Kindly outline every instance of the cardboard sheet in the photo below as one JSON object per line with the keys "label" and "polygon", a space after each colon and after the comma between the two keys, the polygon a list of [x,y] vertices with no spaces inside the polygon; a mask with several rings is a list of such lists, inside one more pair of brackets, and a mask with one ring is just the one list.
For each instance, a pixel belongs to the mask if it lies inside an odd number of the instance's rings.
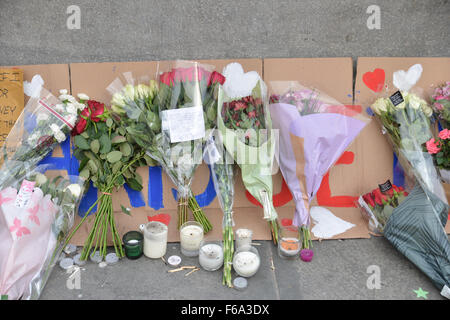
{"label": "cardboard sheet", "polygon": [[14,124],[24,108],[23,87],[23,70],[16,68],[0,68],[0,113],[1,117],[0,122],[0,146],[2,146]]}
{"label": "cardboard sheet", "polygon": [[[168,238],[169,242],[179,241],[179,234],[176,226],[178,217],[176,211],[177,205],[173,193],[174,184],[164,173],[158,172],[158,169],[140,168],[139,172],[143,179],[144,190],[141,192],[142,200],[141,206],[133,207],[126,190],[122,189],[113,196],[113,202],[118,230],[121,235],[130,230],[138,230],[139,224],[147,222],[147,217],[163,213],[171,215]],[[166,70],[170,64],[169,60],[159,63],[154,61],[150,62],[91,63],[76,63],[70,65],[72,89],[72,94],[85,93],[91,98],[109,104],[111,96],[106,89],[112,81],[119,77],[124,84],[127,83],[122,73],[131,71],[134,78],[138,80],[143,77],[154,79],[158,70]],[[246,198],[245,191],[240,177],[236,175],[236,193],[234,214],[237,228],[242,227],[250,227],[254,232],[254,239],[263,240],[272,239],[267,223],[263,218],[262,208],[255,206]],[[213,230],[206,237],[213,239],[222,239],[222,220],[223,214],[215,195],[208,167],[203,163],[197,170],[193,180],[192,188],[194,193],[201,196],[200,202],[207,204],[205,212],[213,226]],[[221,71],[228,63],[236,61],[242,64],[245,72],[254,70],[262,74],[262,59],[243,59],[241,60],[199,60],[200,63],[214,65],[216,70]],[[89,223],[79,229],[71,242],[82,245],[88,233],[90,225]],[[131,208],[132,217],[128,216],[121,212],[120,205]],[[281,179],[276,182],[276,188],[281,188]],[[79,221],[80,217],[76,217],[75,224]],[[153,178],[149,181],[150,173]]]}
{"label": "cardboard sheet", "polygon": [[[393,89],[393,72],[400,70],[408,71],[409,68],[415,64],[421,64],[423,68],[422,76],[412,90],[429,102],[435,87],[450,79],[450,58],[417,58],[411,57],[407,58],[403,57],[394,58],[380,57],[382,58],[365,57],[363,58],[358,58],[355,88],[355,103],[362,105],[364,109],[370,106],[381,94],[373,91],[378,85],[385,86],[389,89]],[[364,158],[364,171],[362,176],[364,192],[368,192],[378,184],[384,182],[388,178],[395,183],[395,179],[393,179],[393,152],[386,139],[380,132],[381,130],[378,124],[374,121],[366,132],[363,138],[366,142],[362,145]],[[449,186],[445,186],[449,202],[450,198]],[[446,227],[446,231],[450,234],[450,221]]]}
{"label": "cardboard sheet", "polygon": [[[340,234],[336,235],[333,239],[357,238],[368,238],[369,234],[366,221],[362,217],[358,209],[353,206],[353,198],[360,194],[362,183],[361,177],[363,168],[364,155],[362,153],[362,146],[364,142],[360,135],[350,146],[338,162],[329,172],[329,177],[325,177],[312,205],[318,204],[327,208],[336,216],[356,226]],[[300,58],[296,59],[264,59],[264,80],[270,88],[270,81],[297,81],[302,85],[309,88],[315,88],[325,93],[343,104],[352,105],[353,68],[351,58]],[[280,218],[293,219],[293,210],[280,210]],[[290,205],[295,206],[291,200]],[[363,135],[367,128],[362,131]]]}

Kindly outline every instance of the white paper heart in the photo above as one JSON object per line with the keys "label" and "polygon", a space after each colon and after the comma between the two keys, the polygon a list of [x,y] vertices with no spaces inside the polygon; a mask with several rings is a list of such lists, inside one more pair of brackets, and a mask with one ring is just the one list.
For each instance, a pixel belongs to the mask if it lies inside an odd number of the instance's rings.
{"label": "white paper heart", "polygon": [[334,215],[331,211],[326,208],[318,206],[313,206],[310,210],[310,214],[315,224],[311,230],[317,238],[326,239],[342,233],[355,226],[355,225],[339,218]]}
{"label": "white paper heart", "polygon": [[407,72],[403,70],[399,70],[393,73],[393,83],[396,88],[402,91],[409,91],[417,82],[420,79],[423,69],[421,64],[415,64],[409,68]]}
{"label": "white paper heart", "polygon": [[223,86],[226,94],[231,98],[236,98],[243,97],[251,95],[253,89],[256,85],[260,79],[259,74],[255,71],[248,72],[244,74],[244,71],[241,64],[235,62],[227,65],[223,70],[223,75],[225,76],[226,80]]}
{"label": "white paper heart", "polygon": [[38,98],[40,96],[40,92],[42,87],[44,83],[44,81],[40,75],[36,74],[37,75],[34,75],[31,82],[26,81],[25,80],[23,84],[24,92],[27,96],[34,97]]}

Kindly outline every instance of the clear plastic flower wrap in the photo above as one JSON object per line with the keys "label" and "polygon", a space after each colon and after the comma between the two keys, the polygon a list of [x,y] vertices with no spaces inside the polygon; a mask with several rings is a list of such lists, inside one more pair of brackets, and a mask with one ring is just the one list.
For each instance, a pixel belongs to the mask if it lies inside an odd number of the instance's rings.
{"label": "clear plastic flower wrap", "polygon": [[64,249],[65,239],[74,221],[74,217],[83,193],[83,180],[77,176],[62,176],[50,177],[39,172],[46,169],[37,168],[22,175],[20,179],[11,182],[10,186],[1,186],[0,195],[0,293],[11,300],[20,299],[38,299],[43,290],[47,280]]}
{"label": "clear plastic flower wrap", "polygon": [[[37,166],[39,162],[47,156],[57,145],[65,140],[74,127],[78,117],[77,112],[78,108],[84,105],[76,101],[63,90],[61,97],[66,100],[60,100],[44,88],[41,88],[40,93],[30,99],[8,135],[2,148],[0,174],[0,187],[10,185],[17,176],[19,176],[28,170]],[[69,96],[71,101],[64,98]]]}
{"label": "clear plastic flower wrap", "polygon": [[302,235],[302,244],[301,259],[309,262],[312,258],[310,228],[310,204],[317,192],[324,176],[369,122],[371,120],[355,107],[343,105],[319,90],[305,87],[296,81],[273,81],[269,83],[271,96],[269,106],[272,119],[273,127],[279,130],[279,162],[281,171],[296,204],[293,225],[300,228]]}
{"label": "clear plastic flower wrap", "polygon": [[210,165],[215,189],[218,200],[224,214],[222,227],[223,231],[224,268],[223,275],[223,284],[232,287],[231,276],[231,272],[234,249],[234,237],[233,228],[234,224],[233,215],[233,207],[235,191],[234,186],[234,161],[225,149],[221,137],[220,132],[214,130],[214,135],[210,137],[206,143],[204,154],[205,162]]}
{"label": "clear plastic flower wrap", "polygon": [[273,204],[273,189],[272,178],[274,165],[276,138],[276,133],[272,128],[271,118],[267,105],[267,89],[265,84],[258,73],[254,71],[248,72],[243,77],[243,67],[237,63],[231,63],[224,68],[223,74],[226,79],[225,84],[219,88],[217,126],[222,135],[224,144],[227,151],[234,159],[241,169],[243,183],[250,194],[260,202],[264,211],[264,219],[268,221],[271,229],[273,242],[277,245],[278,235],[278,215]]}
{"label": "clear plastic flower wrap", "polygon": [[440,146],[434,140],[431,119],[433,112],[432,108],[420,95],[420,88],[411,89],[412,85],[408,83],[403,84],[397,71],[394,75],[394,84],[399,90],[386,88],[384,97],[379,98],[370,106],[374,113],[399,160],[406,177],[406,188],[411,191],[404,201],[392,210],[384,222],[383,231],[384,236],[402,253],[409,259],[429,277],[445,297],[450,298],[450,244],[444,228],[447,222],[449,207],[436,165],[431,155],[440,151]]}

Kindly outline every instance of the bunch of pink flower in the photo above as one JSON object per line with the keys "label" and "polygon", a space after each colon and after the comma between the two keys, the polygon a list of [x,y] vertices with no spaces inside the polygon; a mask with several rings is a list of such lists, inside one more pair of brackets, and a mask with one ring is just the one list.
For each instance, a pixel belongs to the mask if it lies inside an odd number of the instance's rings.
{"label": "bunch of pink flower", "polygon": [[433,109],[438,119],[443,127],[450,130],[450,81],[448,81],[443,85],[436,88],[434,93],[431,98]]}
{"label": "bunch of pink flower", "polygon": [[436,162],[438,167],[442,169],[450,169],[450,129],[444,129],[439,132],[437,139],[432,138],[426,142],[426,148],[429,154],[431,154]]}

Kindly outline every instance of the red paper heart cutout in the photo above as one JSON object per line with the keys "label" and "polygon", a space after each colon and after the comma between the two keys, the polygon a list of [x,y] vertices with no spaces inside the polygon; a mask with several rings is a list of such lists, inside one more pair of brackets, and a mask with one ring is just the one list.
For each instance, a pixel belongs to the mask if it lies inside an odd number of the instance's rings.
{"label": "red paper heart cutout", "polygon": [[365,83],[368,88],[375,92],[377,92],[381,91],[384,85],[385,81],[385,72],[383,69],[377,68],[372,72],[368,72],[364,73],[362,78],[364,83]]}
{"label": "red paper heart cutout", "polygon": [[148,222],[155,221],[161,222],[167,225],[168,226],[170,222],[171,218],[172,217],[168,214],[167,214],[161,213],[163,214],[159,214],[152,216],[147,216]]}

